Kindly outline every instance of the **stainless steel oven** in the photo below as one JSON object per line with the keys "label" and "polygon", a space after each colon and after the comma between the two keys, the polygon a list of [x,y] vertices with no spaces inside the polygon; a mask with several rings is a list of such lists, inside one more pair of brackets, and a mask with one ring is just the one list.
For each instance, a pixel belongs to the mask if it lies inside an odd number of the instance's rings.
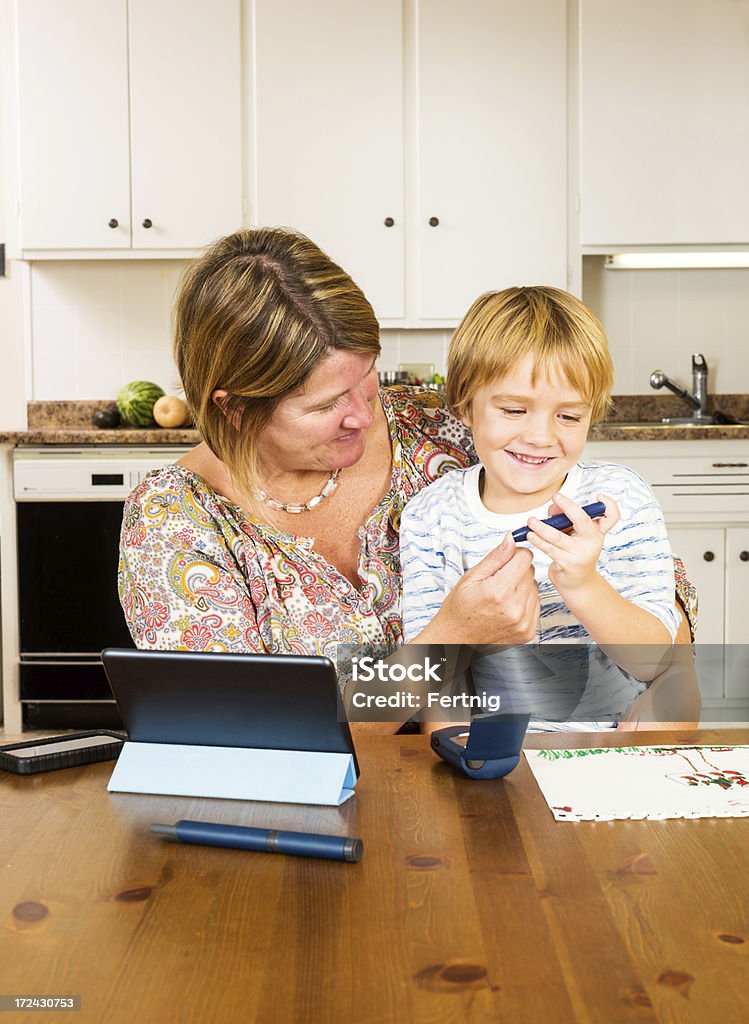
{"label": "stainless steel oven", "polygon": [[124,498],[149,470],[176,460],[187,448],[94,448],[22,447],[13,452],[13,472],[17,522],[20,659],[20,694],[25,728],[85,728],[116,727],[121,724],[100,660],[100,651],[107,646],[133,647],[119,603],[116,582],[119,535]]}

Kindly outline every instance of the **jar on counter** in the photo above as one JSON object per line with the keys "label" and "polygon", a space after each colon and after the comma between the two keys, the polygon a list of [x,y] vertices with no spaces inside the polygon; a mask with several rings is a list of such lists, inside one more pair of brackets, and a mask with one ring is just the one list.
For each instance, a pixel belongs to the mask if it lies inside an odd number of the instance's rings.
{"label": "jar on counter", "polygon": [[389,386],[407,384],[411,383],[410,374],[406,371],[400,371],[388,370],[379,373],[378,376],[380,386]]}

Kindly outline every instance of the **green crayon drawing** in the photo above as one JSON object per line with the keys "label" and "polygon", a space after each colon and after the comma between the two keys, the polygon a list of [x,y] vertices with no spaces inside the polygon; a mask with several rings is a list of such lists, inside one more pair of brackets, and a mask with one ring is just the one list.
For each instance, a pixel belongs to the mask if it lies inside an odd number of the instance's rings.
{"label": "green crayon drawing", "polygon": [[[665,747],[616,747],[561,750],[543,750],[538,752],[538,756],[548,761],[569,760],[615,753],[631,756],[642,756],[677,757],[684,761],[691,771],[683,774],[666,774],[666,779],[693,787],[702,786],[716,786],[723,790],[749,786],[749,779],[743,772],[729,768],[721,768],[710,761],[705,754],[726,753],[749,749],[745,746],[740,747],[722,746],[669,746]],[[705,771],[699,759],[709,769]]]}

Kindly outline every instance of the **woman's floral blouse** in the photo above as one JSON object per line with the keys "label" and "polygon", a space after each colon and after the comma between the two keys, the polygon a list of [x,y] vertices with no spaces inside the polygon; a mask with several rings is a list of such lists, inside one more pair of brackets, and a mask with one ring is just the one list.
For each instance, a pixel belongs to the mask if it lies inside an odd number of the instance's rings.
{"label": "woman's floral blouse", "polygon": [[677,598],[687,617],[692,641],[694,641],[697,623],[698,609],[698,601],[696,589],[687,576],[685,567],[678,554],[674,554],[675,587]]}
{"label": "woman's floral blouse", "polygon": [[[174,464],[149,473],[130,495],[124,509],[118,576],[119,597],[134,641],[139,648],[178,650],[317,654],[335,658],[337,643],[394,646],[402,641],[401,584],[398,537],[401,512],[407,500],[448,469],[467,466],[476,459],[468,431],[445,410],[443,395],[427,389],[395,387],[380,391],[392,441],[392,485],[360,531],[359,588],[314,551],[314,538],[282,532],[253,518],[211,488],[192,472]],[[693,628],[696,617],[696,595],[677,559],[677,589]]]}
{"label": "woman's floral blouse", "polygon": [[149,473],[130,495],[125,506],[121,537],[118,588],[127,623],[137,647],[158,649],[319,654],[335,659],[336,643],[395,646],[402,641],[401,584],[398,537],[401,512],[407,500],[448,469],[467,466],[475,458],[468,430],[445,411],[443,396],[428,389],[393,387],[380,392],[389,427],[392,445],[392,485],[359,532],[361,543],[358,588],[313,550],[314,538],[282,532],[253,518],[213,490],[195,474],[174,464]]}

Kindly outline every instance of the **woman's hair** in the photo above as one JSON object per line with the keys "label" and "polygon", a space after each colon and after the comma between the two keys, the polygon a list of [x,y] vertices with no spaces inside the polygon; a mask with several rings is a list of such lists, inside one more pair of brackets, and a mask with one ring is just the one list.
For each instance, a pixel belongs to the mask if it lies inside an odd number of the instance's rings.
{"label": "woman's hair", "polygon": [[[185,273],[178,289],[174,312],[174,356],[194,422],[211,450],[226,464],[237,486],[244,491],[259,479],[258,439],[280,400],[301,388],[315,368],[331,349],[343,349],[376,357],[380,352],[379,326],[371,306],[355,282],[306,236],[281,228],[243,229],[216,241]],[[218,388],[228,393],[220,409],[210,396]]]}
{"label": "woman's hair", "polygon": [[539,374],[553,371],[565,377],[571,386],[590,402],[593,421],[601,420],[609,404],[613,377],[613,366],[605,334],[599,321],[583,303],[568,293],[552,287],[513,287],[483,294],[473,303],[454,333],[450,343],[447,366],[447,402],[451,411],[460,418],[468,414],[473,397],[480,388],[492,381],[507,376],[526,355],[531,354],[534,360],[532,379],[534,385]]}

